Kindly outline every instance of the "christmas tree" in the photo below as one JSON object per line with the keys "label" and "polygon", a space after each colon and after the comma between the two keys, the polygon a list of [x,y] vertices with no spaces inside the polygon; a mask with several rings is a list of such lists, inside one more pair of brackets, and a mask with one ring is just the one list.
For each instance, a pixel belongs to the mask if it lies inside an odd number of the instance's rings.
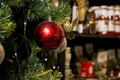
{"label": "christmas tree", "polygon": [[[0,65],[0,80],[60,80],[62,76],[62,73],[57,70],[54,71],[54,70],[47,67],[46,68],[44,62],[41,62],[40,58],[44,59],[44,57],[42,53],[50,54],[49,53],[54,55],[54,53],[50,51],[42,50],[36,43],[34,39],[34,31],[36,27],[39,23],[43,21],[48,20],[49,17],[51,17],[51,19],[61,25],[64,23],[64,17],[70,17],[71,15],[71,8],[68,2],[62,2],[57,5],[59,6],[54,5],[52,1],[48,0],[24,0],[0,0],[1,5],[0,6],[0,42],[3,46],[5,51],[4,59],[2,63]],[[41,57],[41,58],[37,56],[40,55]]]}

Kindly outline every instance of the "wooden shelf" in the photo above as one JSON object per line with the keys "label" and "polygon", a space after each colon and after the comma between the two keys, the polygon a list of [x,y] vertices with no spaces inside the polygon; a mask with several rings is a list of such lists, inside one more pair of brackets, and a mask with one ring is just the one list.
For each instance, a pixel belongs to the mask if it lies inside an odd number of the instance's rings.
{"label": "wooden shelf", "polygon": [[120,36],[112,35],[101,35],[93,34],[95,35],[88,34],[84,34],[74,33],[75,35],[75,37],[84,37],[97,38],[119,38],[120,40]]}

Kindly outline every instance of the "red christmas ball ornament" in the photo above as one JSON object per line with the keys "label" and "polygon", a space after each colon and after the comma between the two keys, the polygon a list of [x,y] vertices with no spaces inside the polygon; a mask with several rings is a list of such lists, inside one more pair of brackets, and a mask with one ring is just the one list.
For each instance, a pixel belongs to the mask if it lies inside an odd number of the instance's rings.
{"label": "red christmas ball ornament", "polygon": [[57,23],[55,21],[49,20],[48,21],[44,21],[39,24],[38,25],[35,30],[34,35],[35,40],[38,46],[43,49],[46,50],[52,50],[56,49],[62,44],[64,37],[64,31],[62,27]]}

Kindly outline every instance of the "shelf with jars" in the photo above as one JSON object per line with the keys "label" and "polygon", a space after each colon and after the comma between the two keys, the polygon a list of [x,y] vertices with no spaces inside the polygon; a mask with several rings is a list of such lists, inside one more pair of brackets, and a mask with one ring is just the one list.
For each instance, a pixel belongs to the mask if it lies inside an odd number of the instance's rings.
{"label": "shelf with jars", "polygon": [[[75,38],[72,40],[67,40],[67,46],[71,48],[71,55],[70,66],[69,68],[71,69],[74,76],[74,79],[72,80],[120,80],[120,39],[120,8],[118,5],[110,6],[103,5],[99,6],[93,6],[85,10],[85,7],[81,7],[83,8],[81,9],[77,7],[79,6],[80,7],[79,3],[78,6],[75,5],[74,4],[74,9],[75,9],[72,14],[72,20],[74,20],[74,18],[78,17],[78,23],[73,29],[74,35],[75,33]],[[82,1],[80,0],[77,2]],[[76,11],[78,12],[75,12]]]}
{"label": "shelf with jars", "polygon": [[100,35],[96,34],[90,35],[91,34],[86,34],[74,33],[75,35],[75,37],[85,37],[89,38],[87,37],[92,38],[113,38],[120,39],[120,36],[114,35]]}
{"label": "shelf with jars", "polygon": [[88,9],[84,14],[84,15],[83,19],[79,18],[80,15],[84,13],[81,12],[81,14],[78,10],[77,13],[78,11],[78,15],[76,14],[78,18],[78,24],[73,28],[73,32],[74,31],[81,34],[93,34],[97,35],[95,34],[102,35],[109,35],[114,36],[112,35],[119,36],[120,34],[120,7],[118,5],[110,6],[103,5],[99,6],[93,6]]}

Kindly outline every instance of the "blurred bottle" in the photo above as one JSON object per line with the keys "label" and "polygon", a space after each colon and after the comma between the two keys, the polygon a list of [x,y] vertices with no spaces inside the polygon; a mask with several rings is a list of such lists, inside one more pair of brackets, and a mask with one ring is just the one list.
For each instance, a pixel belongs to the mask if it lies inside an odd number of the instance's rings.
{"label": "blurred bottle", "polygon": [[[71,1],[73,2],[72,9],[72,20],[74,20],[77,16],[78,18],[78,6],[76,0]],[[75,32],[78,32],[78,26],[76,24],[73,28],[74,33]],[[78,25],[78,22],[77,23]]]}
{"label": "blurred bottle", "polygon": [[84,21],[79,21],[78,28],[78,33],[82,34],[83,32],[84,27],[85,23]]}

